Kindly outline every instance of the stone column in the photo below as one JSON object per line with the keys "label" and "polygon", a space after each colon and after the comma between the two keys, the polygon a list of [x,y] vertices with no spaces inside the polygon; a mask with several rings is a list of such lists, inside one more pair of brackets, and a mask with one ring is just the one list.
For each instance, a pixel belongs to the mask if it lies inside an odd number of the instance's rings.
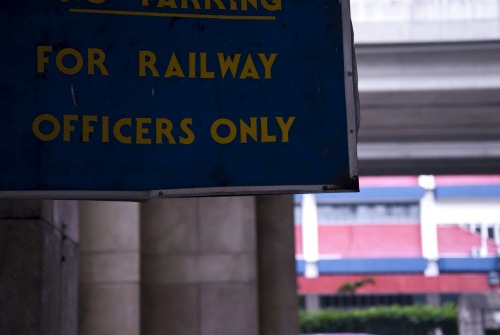
{"label": "stone column", "polygon": [[302,226],[302,236],[303,254],[305,265],[304,276],[307,278],[315,278],[319,276],[319,267],[318,269],[319,253],[318,224],[317,207],[316,199],[314,194],[304,194],[302,197],[302,218],[301,222]]}
{"label": "stone column", "polygon": [[419,176],[419,184],[425,191],[424,195],[420,201],[421,221],[420,225],[421,233],[421,240],[422,256],[427,259],[428,264],[424,272],[425,276],[439,276],[439,267],[438,262],[439,254],[438,249],[437,226],[435,216],[435,198],[434,194],[435,186],[435,181],[434,176]]}
{"label": "stone column", "polygon": [[480,335],[484,334],[484,317],[483,313],[492,307],[488,303],[487,294],[462,294],[459,300],[458,309],[458,326],[460,335]]}
{"label": "stone column", "polygon": [[80,264],[79,335],[107,335],[111,334],[130,335],[140,335],[140,327],[139,242],[139,204],[130,202],[113,202],[81,201],[80,206],[80,233],[81,237],[80,250]]}
{"label": "stone column", "polygon": [[304,309],[308,311],[319,311],[321,308],[321,302],[320,295],[316,294],[308,294],[304,296]]}
{"label": "stone column", "polygon": [[297,315],[298,311],[298,303],[296,283],[295,256],[294,235],[293,202],[292,196],[258,196],[257,201],[257,225],[259,288],[260,335],[297,335],[299,331]]}
{"label": "stone column", "polygon": [[0,334],[77,335],[77,275],[78,211],[77,203],[72,201],[17,200],[0,199]]}
{"label": "stone column", "polygon": [[223,334],[258,335],[256,260],[256,237],[255,202],[253,197],[215,197],[213,198],[161,199],[149,201],[141,205],[141,274],[142,288],[141,309],[142,319],[141,326],[142,334],[153,335],[159,334],[180,335],[218,335]]}
{"label": "stone column", "polygon": [[425,295],[425,304],[427,305],[439,307],[441,306],[441,298],[439,293],[429,293]]}

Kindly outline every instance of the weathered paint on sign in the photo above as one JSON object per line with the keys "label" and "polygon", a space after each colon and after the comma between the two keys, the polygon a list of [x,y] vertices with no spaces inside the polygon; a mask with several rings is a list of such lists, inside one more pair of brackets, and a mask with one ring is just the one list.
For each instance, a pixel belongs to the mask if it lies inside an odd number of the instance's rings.
{"label": "weathered paint on sign", "polygon": [[310,192],[357,189],[352,92],[348,4],[333,0],[304,1],[256,0],[15,0],[0,3],[0,33],[2,41],[0,84],[0,148],[3,160],[0,170],[0,189],[2,195],[50,194],[69,197],[147,197],[157,195],[233,194],[279,192]]}

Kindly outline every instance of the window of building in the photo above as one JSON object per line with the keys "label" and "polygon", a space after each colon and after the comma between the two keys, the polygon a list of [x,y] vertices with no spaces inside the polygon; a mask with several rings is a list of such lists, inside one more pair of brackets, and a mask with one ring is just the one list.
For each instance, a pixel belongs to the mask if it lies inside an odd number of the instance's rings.
{"label": "window of building", "polygon": [[[356,224],[379,223],[418,223],[420,219],[420,208],[419,203],[362,203],[360,204],[318,204],[317,208],[318,220],[318,224]],[[295,207],[295,219],[296,223],[300,224],[302,214],[300,204]]]}

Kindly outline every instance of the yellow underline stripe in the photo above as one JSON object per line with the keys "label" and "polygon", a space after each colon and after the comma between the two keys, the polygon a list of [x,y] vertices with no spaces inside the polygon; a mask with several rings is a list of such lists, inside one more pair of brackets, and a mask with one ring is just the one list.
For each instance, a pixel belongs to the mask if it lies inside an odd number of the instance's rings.
{"label": "yellow underline stripe", "polygon": [[83,9],[71,8],[69,11],[73,13],[100,14],[114,15],[135,16],[165,17],[192,18],[218,19],[223,20],[274,20],[277,18],[274,16],[263,16],[241,15],[226,15],[204,14],[194,14],[172,13],[146,12],[135,11],[115,10],[105,10]]}

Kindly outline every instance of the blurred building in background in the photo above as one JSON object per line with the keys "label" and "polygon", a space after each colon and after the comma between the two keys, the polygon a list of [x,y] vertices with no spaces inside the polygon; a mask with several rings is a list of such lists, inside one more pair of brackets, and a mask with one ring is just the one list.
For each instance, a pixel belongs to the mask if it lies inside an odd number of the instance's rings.
{"label": "blurred building in background", "polygon": [[[359,80],[361,115],[358,149],[360,180],[362,190],[360,194],[305,196],[295,198],[296,244],[298,291],[306,308],[367,306],[377,304],[405,304],[420,303],[439,304],[446,301],[457,301],[462,294],[475,292],[487,295],[494,289],[499,239],[500,205],[498,177],[500,162],[500,0],[350,0],[351,6]],[[310,228],[304,229],[302,216],[305,208]]]}
{"label": "blurred building in background", "polygon": [[329,194],[296,196],[295,201],[295,212],[296,256],[299,294],[303,297],[304,308],[313,309],[330,307],[343,308],[379,305],[426,303],[439,304],[448,301],[458,302],[459,295],[466,293],[486,293],[495,288],[487,276],[500,269],[500,175],[476,176],[362,177],[360,194]]}

